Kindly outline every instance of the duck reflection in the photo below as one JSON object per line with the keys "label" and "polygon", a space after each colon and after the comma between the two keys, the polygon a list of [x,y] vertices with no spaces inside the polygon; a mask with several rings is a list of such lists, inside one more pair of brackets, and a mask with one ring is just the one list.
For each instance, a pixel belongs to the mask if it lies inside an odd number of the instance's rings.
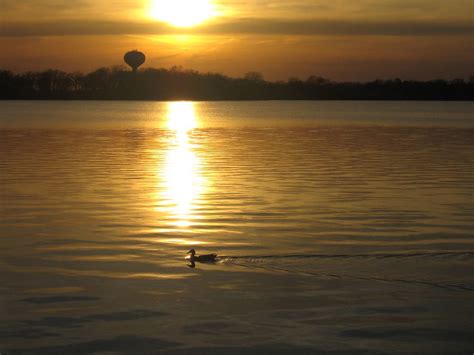
{"label": "duck reflection", "polygon": [[191,226],[191,222],[193,214],[193,205],[202,192],[203,179],[200,173],[200,161],[198,156],[195,151],[196,146],[192,144],[190,137],[190,132],[199,126],[196,113],[194,103],[190,102],[168,102],[167,123],[167,127],[172,131],[173,135],[170,141],[170,148],[166,155],[164,174],[165,186],[165,198],[168,202],[170,207],[169,212],[173,225],[184,228]]}

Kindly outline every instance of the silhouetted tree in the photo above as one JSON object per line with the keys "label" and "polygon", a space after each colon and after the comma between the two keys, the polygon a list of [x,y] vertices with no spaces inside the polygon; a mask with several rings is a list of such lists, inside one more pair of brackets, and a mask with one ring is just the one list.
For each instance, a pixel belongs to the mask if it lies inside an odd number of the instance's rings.
{"label": "silhouetted tree", "polygon": [[311,85],[326,85],[330,83],[330,80],[323,77],[317,76],[312,75],[307,78],[306,82]]}
{"label": "silhouetted tree", "polygon": [[260,72],[247,72],[243,78],[233,78],[217,73],[202,73],[176,66],[169,69],[148,68],[137,72],[131,72],[121,65],[110,68],[100,68],[85,75],[79,72],[67,73],[56,70],[15,74],[7,70],[0,70],[0,99],[90,99],[123,100],[129,99],[144,100],[260,100],[265,99],[324,100],[339,99],[350,100],[474,100],[474,75],[466,81],[459,78],[447,81],[439,79],[428,81],[405,81],[398,78],[390,80],[377,80],[363,83],[353,82],[333,82],[321,76],[311,76],[304,80],[294,77],[289,78],[286,82],[282,81],[270,82],[265,80]]}
{"label": "silhouetted tree", "polygon": [[250,81],[257,82],[261,83],[264,82],[264,78],[263,74],[259,72],[251,71],[252,72],[248,72],[244,75],[244,79]]}

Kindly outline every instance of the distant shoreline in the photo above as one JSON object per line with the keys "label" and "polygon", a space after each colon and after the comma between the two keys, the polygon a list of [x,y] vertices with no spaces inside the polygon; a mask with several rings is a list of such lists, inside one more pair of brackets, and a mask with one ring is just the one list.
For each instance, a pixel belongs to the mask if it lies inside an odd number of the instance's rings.
{"label": "distant shoreline", "polygon": [[233,78],[217,73],[205,73],[174,67],[170,69],[157,69],[149,68],[133,73],[121,67],[112,68],[101,68],[87,74],[77,72],[69,73],[57,70],[50,70],[39,72],[14,73],[6,70],[0,70],[0,100],[36,100],[151,101],[175,101],[179,100],[200,101],[272,101],[293,100],[332,101],[336,100],[347,101],[474,101],[474,76],[467,81],[463,79],[420,81],[395,79],[364,82],[335,82],[322,77],[311,76],[304,80],[292,77],[286,81],[266,81],[259,72],[250,72],[241,78]]}
{"label": "distant shoreline", "polygon": [[339,98],[331,99],[197,99],[187,98],[165,99],[108,99],[80,98],[68,98],[64,99],[50,98],[0,98],[0,102],[15,101],[35,101],[42,102],[40,101],[49,102],[55,101],[62,102],[78,102],[82,101],[89,102],[110,102],[119,101],[142,102],[172,102],[181,101],[204,102],[249,102],[253,101],[257,102],[286,101],[312,101],[316,102],[335,101],[339,101],[382,102],[456,102],[474,102],[474,99],[337,99]]}

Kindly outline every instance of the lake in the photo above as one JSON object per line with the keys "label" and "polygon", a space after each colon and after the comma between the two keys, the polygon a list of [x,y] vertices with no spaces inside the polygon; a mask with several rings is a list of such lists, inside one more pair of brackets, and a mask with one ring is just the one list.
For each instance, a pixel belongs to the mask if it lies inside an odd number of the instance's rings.
{"label": "lake", "polygon": [[[286,353],[449,353],[470,354],[474,349],[474,213],[473,184],[474,134],[473,103],[467,102],[99,102],[60,102],[0,101],[0,268],[0,354],[166,353],[177,354],[193,351],[201,354]],[[193,269],[183,258],[191,247],[199,253],[219,253],[216,264],[197,263]]]}

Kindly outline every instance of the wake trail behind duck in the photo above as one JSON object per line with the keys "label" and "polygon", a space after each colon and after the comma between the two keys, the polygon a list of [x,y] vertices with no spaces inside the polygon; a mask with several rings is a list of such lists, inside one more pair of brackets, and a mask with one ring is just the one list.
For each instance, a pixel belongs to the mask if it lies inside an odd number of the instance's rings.
{"label": "wake trail behind duck", "polygon": [[[346,261],[351,261],[351,269],[356,258],[364,262],[403,258],[442,258],[449,262],[454,259],[465,260],[473,260],[474,252],[419,252],[415,253],[395,253],[373,254],[301,254],[277,255],[222,256],[218,258],[220,262],[228,263],[237,266],[252,269],[258,269],[267,271],[299,275],[313,277],[317,277],[347,279],[376,282],[395,283],[403,283],[409,285],[421,285],[435,287],[453,291],[474,291],[474,285],[468,285],[461,283],[456,283],[418,279],[409,279],[395,275],[385,276],[383,267],[376,273],[365,270],[360,271],[358,275],[351,270],[349,273],[345,271],[337,272],[328,272],[324,270],[332,270],[332,266],[329,267],[324,264],[318,264],[318,260]],[[299,262],[301,260],[308,260],[304,263]],[[386,270],[393,273],[394,269]],[[308,264],[310,259],[312,263]],[[417,263],[421,262],[414,260]]]}
{"label": "wake trail behind duck", "polygon": [[454,257],[465,258],[474,257],[474,252],[415,252],[413,253],[385,253],[363,254],[299,254],[277,255],[268,255],[224,256],[219,256],[219,260],[248,260],[281,259],[350,259],[354,258],[361,259],[372,259],[405,258],[428,257]]}

